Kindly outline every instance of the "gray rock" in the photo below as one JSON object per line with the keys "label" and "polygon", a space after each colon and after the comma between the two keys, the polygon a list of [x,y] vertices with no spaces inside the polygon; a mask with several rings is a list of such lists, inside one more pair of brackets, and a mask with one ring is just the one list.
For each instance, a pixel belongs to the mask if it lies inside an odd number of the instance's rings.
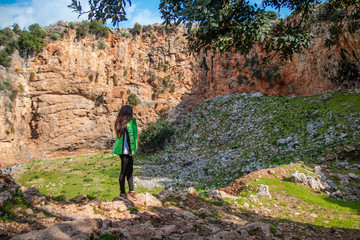
{"label": "gray rock", "polygon": [[7,191],[3,191],[1,192],[0,193],[0,206],[2,206],[4,202],[5,202],[12,199],[12,195]]}
{"label": "gray rock", "polygon": [[261,184],[260,184],[257,190],[257,194],[255,195],[259,196],[263,196],[271,198],[271,196],[269,190],[269,186]]}
{"label": "gray rock", "polygon": [[348,173],[348,175],[351,179],[358,180],[360,179],[359,175],[357,175],[353,173]]}
{"label": "gray rock", "polygon": [[69,200],[73,202],[79,203],[86,200],[87,199],[87,195],[85,194],[81,195],[79,195],[71,199]]}
{"label": "gray rock", "polygon": [[296,171],[295,173],[290,175],[291,181],[296,183],[300,183],[307,184],[307,178],[304,173],[300,173]]}
{"label": "gray rock", "polygon": [[315,166],[314,170],[316,174],[320,175],[321,173],[321,169],[322,171],[321,166]]}
{"label": "gray rock", "polygon": [[240,229],[245,230],[248,232],[256,233],[256,236],[260,238],[258,239],[273,239],[274,237],[270,230],[270,224],[257,222],[253,223],[247,224]]}
{"label": "gray rock", "polygon": [[260,92],[251,92],[250,95],[252,97],[263,97],[263,94]]}
{"label": "gray rock", "polygon": [[312,177],[308,177],[308,183],[309,185],[313,190],[318,191],[325,190],[325,188],[322,184],[318,179]]}
{"label": "gray rock", "polygon": [[24,198],[27,203],[32,203],[36,204],[40,202],[42,199],[40,200],[39,198],[44,195],[42,195],[37,188],[31,187],[24,192],[23,191]]}
{"label": "gray rock", "polygon": [[36,230],[25,234],[21,234],[16,236],[11,239],[14,240],[46,240],[50,239],[57,240],[87,240],[91,238],[89,237],[95,236],[99,233],[99,229],[100,225],[99,222],[93,219],[88,219],[84,220],[80,220],[56,224],[41,230]]}
{"label": "gray rock", "polygon": [[331,194],[332,197],[343,199],[343,195],[341,191],[339,190],[336,191]]}

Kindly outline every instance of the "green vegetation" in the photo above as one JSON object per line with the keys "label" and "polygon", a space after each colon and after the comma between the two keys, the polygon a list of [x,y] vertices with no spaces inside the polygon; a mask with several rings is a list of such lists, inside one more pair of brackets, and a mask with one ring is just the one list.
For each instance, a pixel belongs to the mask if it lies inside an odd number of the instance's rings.
{"label": "green vegetation", "polygon": [[137,106],[140,102],[140,101],[136,94],[132,93],[131,93],[128,98],[127,104],[131,106],[132,107],[133,107]]}
{"label": "green vegetation", "polygon": [[108,36],[109,32],[108,28],[100,21],[95,20],[89,21],[85,21],[85,20],[76,26],[76,34],[77,38],[83,38],[87,36],[90,33],[96,36],[101,38],[105,38]]}
{"label": "green vegetation", "polygon": [[132,28],[132,33],[135,35],[137,35],[141,33],[142,29],[142,25],[138,23],[135,23],[134,26],[133,30]]}
{"label": "green vegetation", "polygon": [[42,30],[39,24],[33,24],[28,27],[28,31],[22,31],[19,38],[18,42],[20,51],[27,54],[36,52],[42,50],[42,49],[45,45],[45,41],[46,33],[44,30]]}
{"label": "green vegetation", "polygon": [[[360,201],[355,202],[339,200],[327,197],[323,193],[319,194],[314,191],[309,187],[294,183],[286,180],[282,180],[278,177],[274,176],[268,176],[264,177],[260,177],[255,181],[250,182],[248,186],[243,190],[241,196],[244,196],[235,201],[242,206],[246,201],[251,207],[259,208],[260,206],[276,208],[273,214],[274,218],[300,222],[309,223],[314,225],[328,228],[333,227],[355,229],[360,225],[360,218],[355,216],[360,212]],[[269,190],[272,196],[272,199],[264,198],[259,198],[260,202],[251,202],[246,196],[253,193],[261,183],[269,186]],[[284,165],[277,168],[283,169],[287,172],[294,172],[295,169],[300,170],[303,168],[299,163],[294,165]],[[316,217],[309,216],[312,213],[316,213]],[[293,213],[298,212],[297,215]]]}
{"label": "green vegetation", "polygon": [[155,122],[149,123],[146,125],[146,129],[142,131],[139,138],[140,144],[140,148],[145,151],[148,152],[152,152],[162,148],[166,142],[172,135],[174,132],[174,128],[170,122],[165,120],[160,119]]}
{"label": "green vegetation", "polygon": [[101,50],[105,49],[106,48],[106,44],[103,42],[99,42],[98,44],[98,48]]}
{"label": "green vegetation", "polygon": [[0,220],[6,222],[12,222],[16,220],[16,217],[15,208],[20,208],[23,214],[25,213],[25,209],[30,207],[30,205],[26,203],[23,196],[19,194],[15,194],[15,195],[11,201],[6,201],[2,207],[0,207]]}
{"label": "green vegetation", "polygon": [[61,37],[59,33],[54,33],[49,37],[53,40],[57,40],[61,38],[59,37]]}
{"label": "green vegetation", "polygon": [[[15,87],[14,86],[11,79],[9,78],[4,79],[6,80],[0,80],[0,94],[3,95],[7,96],[12,101],[14,101],[18,94],[19,90]],[[11,110],[12,108],[12,103],[10,102],[9,101],[8,105]]]}
{"label": "green vegetation", "polygon": [[[89,196],[95,196],[100,199],[110,201],[115,197],[119,195],[119,185],[118,180],[121,169],[120,160],[118,156],[105,153],[104,154],[90,155],[68,158],[37,161],[33,161],[26,164],[28,170],[17,179],[21,185],[29,187],[33,186],[39,188],[40,192],[47,195],[56,196],[63,193],[69,199],[82,194],[86,194]],[[151,189],[146,189],[142,187],[137,187],[136,190],[138,193],[145,192],[150,192],[154,194],[158,193],[162,190],[157,188]],[[139,176],[140,172],[138,161],[134,161],[134,176]],[[137,155],[137,159],[141,159],[141,155]]]}
{"label": "green vegetation", "polygon": [[[259,46],[261,51],[267,54],[261,59],[265,62],[271,62],[276,54],[282,60],[292,60],[293,55],[308,47],[313,37],[309,30],[314,23],[325,23],[330,27],[326,28],[330,36],[325,40],[325,45],[329,46],[340,43],[341,37],[346,33],[356,33],[360,27],[360,8],[357,1],[338,0],[320,1],[298,1],[286,0],[282,1],[272,0],[264,1],[259,5],[250,2],[236,1],[220,1],[162,0],[158,6],[167,26],[173,24],[185,24],[188,29],[189,50],[198,52],[205,50],[225,51],[235,46],[241,54],[246,55],[254,48],[255,44]],[[111,19],[113,26],[127,19],[125,9],[126,3],[131,4],[131,0],[122,0],[115,3],[105,0],[89,2],[91,11],[83,11],[80,1],[72,0],[70,7],[80,14],[88,14],[88,18],[105,21]],[[264,10],[269,7],[280,10],[284,8],[290,9],[300,17],[289,16],[287,21],[277,19],[277,13]],[[322,11],[315,11],[321,7]],[[172,31],[168,26],[167,30]],[[194,26],[196,22],[196,31]]]}

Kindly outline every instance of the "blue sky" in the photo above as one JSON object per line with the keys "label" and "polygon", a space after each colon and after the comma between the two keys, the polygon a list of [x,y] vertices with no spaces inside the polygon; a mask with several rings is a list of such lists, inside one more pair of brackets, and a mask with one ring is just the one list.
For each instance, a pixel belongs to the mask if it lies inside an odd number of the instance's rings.
{"label": "blue sky", "polygon": [[[71,0],[0,0],[0,27],[2,28],[10,26],[14,23],[18,23],[21,28],[26,27],[34,23],[38,23],[42,26],[47,26],[60,20],[79,21],[87,19],[88,18],[84,15],[78,18],[78,14],[74,13],[71,9],[67,7],[71,2]],[[144,25],[156,23],[162,23],[162,22],[158,8],[160,0],[132,0],[132,6],[127,6],[126,9],[128,21],[119,24],[119,26],[126,27],[133,27],[136,22]],[[88,0],[80,0],[86,10]],[[286,16],[291,13],[288,11],[282,11],[280,16]],[[251,3],[261,3],[261,0],[252,0]]]}

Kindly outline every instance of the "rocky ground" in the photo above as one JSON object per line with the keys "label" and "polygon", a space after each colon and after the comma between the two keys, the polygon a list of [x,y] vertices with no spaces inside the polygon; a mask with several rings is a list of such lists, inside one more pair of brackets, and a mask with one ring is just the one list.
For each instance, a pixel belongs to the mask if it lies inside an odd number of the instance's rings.
{"label": "rocky ground", "polygon": [[[310,166],[317,164],[331,166],[335,172],[324,173],[323,177],[328,176],[328,184],[340,187],[346,194],[345,198],[351,200],[359,199],[356,178],[351,174],[360,175],[359,153],[360,149],[360,95],[358,90],[354,92],[331,92],[312,96],[300,97],[287,97],[267,96],[258,92],[237,94],[228,94],[211,98],[178,120],[176,127],[176,132],[170,143],[166,145],[165,149],[154,154],[145,156],[140,163],[143,167],[142,175],[167,177],[179,186],[209,189],[224,187],[236,179],[244,175],[257,170],[294,162],[301,161]],[[352,182],[356,184],[347,184]]]}
{"label": "rocky ground", "polygon": [[[223,191],[215,190],[199,194],[192,187],[182,191],[175,188],[167,188],[160,192],[156,197],[148,193],[138,194],[138,202],[126,202],[115,199],[111,202],[101,201],[96,198],[90,199],[85,195],[81,195],[66,202],[64,196],[54,197],[42,195],[36,188],[19,187],[9,174],[1,174],[2,192],[9,193],[7,201],[2,202],[1,212],[0,235],[2,239],[144,239],[358,239],[360,232],[358,226],[353,229],[325,228],[306,223],[282,219],[277,219],[271,215],[277,211],[279,207],[275,203],[271,209],[264,205],[250,208],[248,200],[259,203],[266,199],[274,198],[272,191],[267,186],[263,189],[258,188],[258,193],[244,197],[230,195],[224,191],[230,192],[238,189],[234,185],[230,186]],[[241,180],[246,187],[252,178],[258,178],[267,174],[289,174],[284,170],[276,169],[266,171],[262,170],[254,173]],[[241,207],[238,203],[239,199],[246,201]]]}
{"label": "rocky ground", "polygon": [[135,181],[140,200],[135,203],[118,201],[114,196],[118,190],[119,158],[107,153],[102,154],[41,161],[18,165],[12,167],[12,175],[26,187],[20,187],[8,173],[0,175],[0,220],[1,237],[5,239],[181,239],[360,239],[359,201],[360,171],[360,92],[348,93],[332,93],[303,97],[285,97],[265,96],[260,93],[227,95],[214,97],[176,121],[176,133],[164,149],[152,154],[140,154],[136,155]]}

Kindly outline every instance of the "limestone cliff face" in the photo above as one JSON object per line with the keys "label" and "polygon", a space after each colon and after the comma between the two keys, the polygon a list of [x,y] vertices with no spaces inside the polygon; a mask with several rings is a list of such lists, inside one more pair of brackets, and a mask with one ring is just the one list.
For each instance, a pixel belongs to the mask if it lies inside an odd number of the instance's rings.
{"label": "limestone cliff face", "polygon": [[310,47],[300,54],[295,55],[292,62],[279,65],[259,66],[255,64],[258,56],[255,51],[249,54],[247,62],[237,51],[232,51],[222,54],[208,54],[203,57],[202,64],[206,70],[201,81],[196,82],[200,85],[202,99],[204,99],[228,92],[244,92],[259,91],[266,94],[287,95],[309,95],[329,91],[352,89],[360,87],[360,32],[352,35],[348,35],[341,39],[340,45],[329,48],[324,47],[325,26],[315,26],[312,30],[315,37]]}
{"label": "limestone cliff face", "polygon": [[[114,140],[113,124],[119,109],[123,105],[129,103],[129,98],[138,99],[138,103],[134,108],[135,116],[138,120],[138,125],[141,130],[147,122],[155,121],[160,116],[181,103],[186,97],[190,96],[196,72],[201,71],[197,59],[188,54],[185,40],[181,29],[166,29],[162,26],[154,26],[148,31],[128,38],[127,29],[114,30],[106,39],[98,39],[94,36],[89,36],[83,39],[77,39],[75,31],[66,26],[56,26],[57,31],[69,30],[63,39],[55,40],[50,40],[42,52],[28,59],[22,59],[18,57],[14,59],[12,69],[2,69],[3,75],[11,79],[15,86],[22,83],[24,90],[13,102],[14,109],[1,109],[2,122],[0,147],[2,160],[26,161],[55,155],[61,152],[73,152],[79,150],[91,150],[110,149]],[[105,43],[105,49],[99,49],[99,42]],[[6,105],[7,97],[3,95],[2,104]],[[13,127],[15,131],[7,131]]]}
{"label": "limestone cliff face", "polygon": [[129,38],[129,29],[113,29],[107,38],[101,40],[92,35],[81,39],[76,38],[76,33],[65,21],[45,28],[48,33],[65,31],[64,37],[58,40],[49,40],[42,52],[24,59],[14,54],[12,67],[8,69],[0,68],[1,80],[11,79],[13,86],[19,90],[16,98],[11,99],[5,94],[0,94],[0,155],[1,163],[13,163],[54,156],[64,153],[69,154],[81,151],[85,152],[111,148],[114,139],[113,124],[120,107],[137,98],[139,102],[134,109],[141,130],[147,122],[154,121],[162,115],[169,113],[173,119],[180,115],[183,107],[190,107],[207,98],[228,92],[259,91],[266,94],[301,95],[333,90],[360,87],[359,71],[360,41],[359,35],[347,37],[340,46],[330,50],[323,48],[320,37],[315,39],[314,44],[305,52],[296,56],[293,62],[283,66],[260,69],[254,65],[245,64],[245,59],[234,51],[223,54],[208,54],[190,55],[187,51],[186,40],[183,35],[185,28],[169,28],[154,25]]}

